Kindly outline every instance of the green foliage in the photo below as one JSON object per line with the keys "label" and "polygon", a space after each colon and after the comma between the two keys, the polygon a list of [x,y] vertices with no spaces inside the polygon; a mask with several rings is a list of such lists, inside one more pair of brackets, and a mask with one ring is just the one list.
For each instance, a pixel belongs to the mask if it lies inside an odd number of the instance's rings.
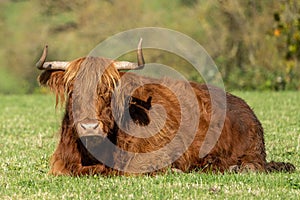
{"label": "green foliage", "polygon": [[[299,57],[295,59],[293,63],[285,61],[282,51],[288,50],[284,40],[279,40],[274,31],[275,23],[273,19],[273,14],[281,8],[283,4],[290,3],[299,8],[299,1],[258,1],[246,0],[244,1],[221,1],[212,14],[212,20],[208,27],[219,29],[218,36],[212,30],[211,33],[216,37],[216,44],[221,44],[220,48],[210,53],[213,57],[222,72],[225,84],[228,88],[243,89],[299,89],[299,82],[300,72]],[[296,19],[299,14],[299,9],[296,8],[285,14]],[[291,29],[295,29],[297,24],[291,24]]]}
{"label": "green foliage", "polygon": [[47,95],[24,95],[0,96],[0,178],[0,199],[124,199],[256,199],[298,199],[300,192],[300,173],[299,168],[300,164],[300,147],[299,126],[300,120],[299,106],[300,94],[296,92],[234,92],[242,97],[253,107],[265,130],[265,142],[269,160],[292,162],[298,168],[295,173],[283,173],[261,174],[257,173],[235,174],[200,174],[196,173],[178,174],[166,174],[153,177],[142,176],[136,177],[103,177],[99,176],[89,177],[55,177],[48,175],[50,157],[56,146],[58,139],[56,132],[58,131],[62,114],[59,110],[55,111],[55,97]]}
{"label": "green foliage", "polygon": [[300,77],[299,72],[300,45],[300,3],[289,0],[282,2],[281,6],[274,13],[274,20],[275,25],[274,34],[277,38],[277,40],[281,42],[285,47],[278,50],[283,54],[284,59],[283,65],[285,66],[285,81],[290,84],[291,87],[300,87],[296,85]]}
{"label": "green foliage", "polygon": [[[238,0],[214,0],[210,1],[198,0],[177,0],[172,2],[165,0],[140,0],[136,1],[124,0],[120,1],[110,0],[97,1],[63,0],[52,1],[23,0],[19,1],[0,1],[0,67],[3,68],[19,81],[14,82],[15,86],[11,87],[11,93],[33,93],[37,87],[36,78],[38,73],[34,65],[40,55],[43,46],[49,43],[49,60],[71,60],[86,55],[100,42],[112,35],[132,28],[154,26],[169,28],[186,34],[200,43],[209,53],[221,71],[226,87],[237,89],[262,89],[275,90],[280,84],[285,86],[280,89],[296,90],[300,89],[299,44],[299,2],[295,0],[284,1]],[[145,55],[148,59],[171,66],[181,71],[192,80],[198,80],[193,71],[187,72],[185,63],[178,63],[176,59],[157,55]],[[6,93],[4,86],[0,86],[0,93]],[[19,85],[24,83],[26,87]],[[19,87],[23,90],[14,89]]]}

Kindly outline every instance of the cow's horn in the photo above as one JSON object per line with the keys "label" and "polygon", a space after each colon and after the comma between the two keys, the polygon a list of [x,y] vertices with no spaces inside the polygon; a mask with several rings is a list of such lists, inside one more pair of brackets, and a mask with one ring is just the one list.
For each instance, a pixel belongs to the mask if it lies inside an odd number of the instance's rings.
{"label": "cow's horn", "polygon": [[48,45],[45,45],[42,56],[41,57],[37,63],[36,62],[36,67],[41,70],[66,70],[69,64],[69,62],[60,61],[46,62],[45,61],[47,57],[48,47]]}
{"label": "cow's horn", "polygon": [[46,46],[44,47],[42,55],[38,62],[36,63],[36,67],[39,69],[43,69],[42,66],[43,68],[43,64],[44,64],[47,57],[48,47],[48,45],[44,45]]}
{"label": "cow's horn", "polygon": [[138,63],[134,63],[125,61],[118,61],[114,62],[115,67],[119,70],[131,70],[142,69],[144,67],[145,63],[142,50],[142,38],[141,38],[138,45],[137,56]]}
{"label": "cow's horn", "polygon": [[140,67],[144,67],[145,63],[142,50],[142,39],[141,37],[138,45],[137,58],[138,62],[138,66]]}

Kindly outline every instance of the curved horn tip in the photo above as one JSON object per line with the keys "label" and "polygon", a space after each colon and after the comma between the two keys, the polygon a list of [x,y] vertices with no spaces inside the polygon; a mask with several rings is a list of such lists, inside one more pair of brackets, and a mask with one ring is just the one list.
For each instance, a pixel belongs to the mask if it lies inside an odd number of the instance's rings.
{"label": "curved horn tip", "polygon": [[114,62],[116,69],[121,70],[133,70],[142,69],[144,67],[145,63],[142,50],[142,38],[140,38],[140,39],[137,50],[137,59],[138,63],[133,63],[125,61],[118,61]]}
{"label": "curved horn tip", "polygon": [[36,67],[39,69],[43,69],[43,65],[46,60],[48,51],[48,45],[46,44],[43,50],[43,52],[39,60],[36,64]]}
{"label": "curved horn tip", "polygon": [[141,68],[143,68],[145,64],[145,63],[142,50],[142,40],[143,40],[141,37],[138,45],[137,59],[138,61],[138,66]]}
{"label": "curved horn tip", "polygon": [[142,47],[142,43],[143,39],[142,36],[139,41],[138,48],[141,48]]}
{"label": "curved horn tip", "polygon": [[44,46],[43,53],[44,55],[44,51],[48,50],[48,45],[47,44]]}

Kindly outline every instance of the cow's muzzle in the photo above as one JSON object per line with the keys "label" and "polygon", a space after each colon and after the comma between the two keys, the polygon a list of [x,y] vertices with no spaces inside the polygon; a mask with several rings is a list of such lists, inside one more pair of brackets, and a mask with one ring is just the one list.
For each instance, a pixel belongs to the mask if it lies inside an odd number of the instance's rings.
{"label": "cow's muzzle", "polygon": [[98,136],[105,137],[105,135],[103,131],[103,124],[97,120],[95,119],[86,119],[77,123],[76,127],[77,129],[78,135],[79,137],[94,136]]}
{"label": "cow's muzzle", "polygon": [[78,135],[80,139],[85,146],[94,146],[94,144],[98,144],[101,143],[106,136],[106,135],[103,131],[103,124],[97,120],[86,119],[77,123],[76,127],[77,129]]}
{"label": "cow's muzzle", "polygon": [[108,135],[103,132],[103,124],[97,120],[86,120],[88,119],[80,121],[76,124],[76,128],[78,133],[79,139],[85,148],[89,153],[91,155],[96,159],[102,163],[112,163],[110,156],[106,157],[106,155],[111,155],[113,150],[111,143],[107,137],[107,136]]}

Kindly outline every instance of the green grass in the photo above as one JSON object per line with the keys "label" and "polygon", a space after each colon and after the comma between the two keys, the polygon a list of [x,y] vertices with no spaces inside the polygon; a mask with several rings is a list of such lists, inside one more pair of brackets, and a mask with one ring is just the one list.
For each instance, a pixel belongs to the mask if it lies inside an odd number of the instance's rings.
{"label": "green grass", "polygon": [[0,199],[298,199],[300,195],[300,155],[299,151],[300,141],[300,92],[234,92],[249,103],[260,119],[265,129],[266,146],[268,154],[268,160],[287,161],[294,163],[298,168],[296,172],[291,174],[285,173],[261,174],[256,173],[240,174],[230,174],[218,175],[193,173],[183,174],[168,174],[151,177],[144,176],[136,177],[114,177],[108,178],[96,176],[92,177],[55,177],[47,175],[49,168],[48,161],[55,148],[58,137],[56,133],[59,128],[62,113],[59,110],[55,111],[55,100],[54,96],[38,95],[0,96]]}

